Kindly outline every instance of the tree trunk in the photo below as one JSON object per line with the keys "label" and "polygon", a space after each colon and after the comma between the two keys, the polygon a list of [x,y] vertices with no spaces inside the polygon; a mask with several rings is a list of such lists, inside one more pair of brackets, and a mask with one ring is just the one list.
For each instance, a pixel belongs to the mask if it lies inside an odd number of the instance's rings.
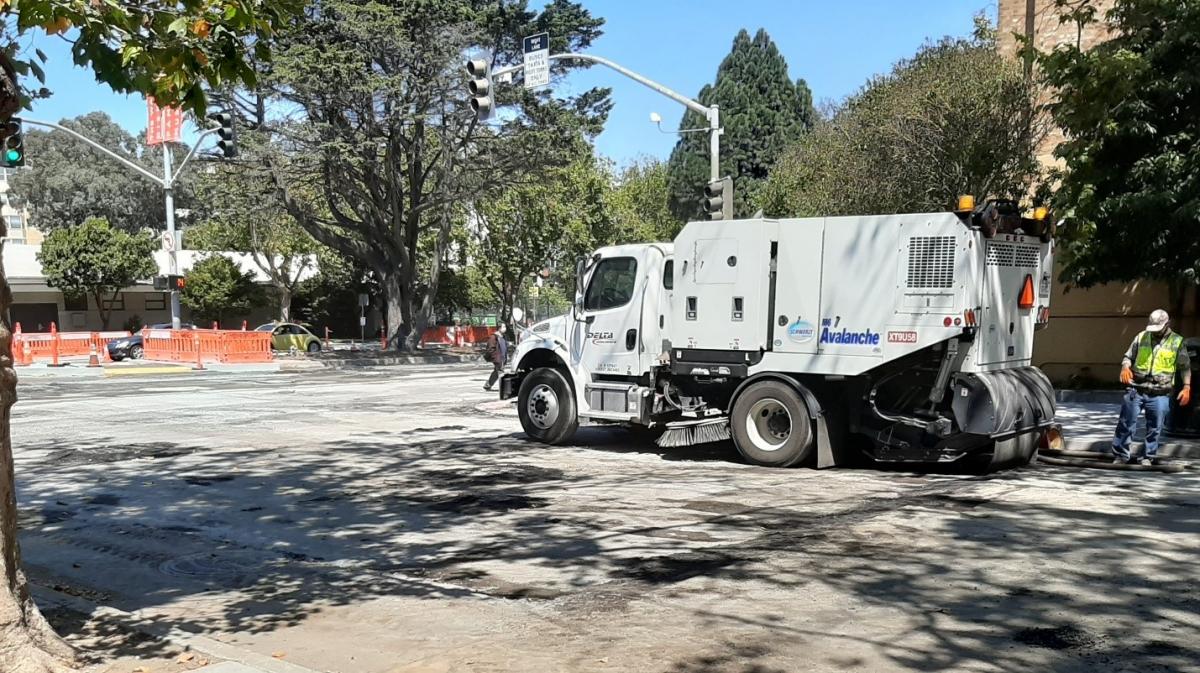
{"label": "tree trunk", "polygon": [[387,273],[377,271],[383,292],[384,316],[384,326],[387,338],[386,349],[401,349],[405,313],[408,309],[406,293],[402,289],[400,274],[397,269]]}
{"label": "tree trunk", "polygon": [[279,286],[279,318],[280,322],[290,322],[290,308],[292,301],[292,294],[291,290],[283,286]]}
{"label": "tree trunk", "polygon": [[[75,657],[70,647],[56,635],[40,613],[33,601],[21,566],[20,551],[17,539],[17,510],[12,449],[10,437],[10,411],[16,400],[16,380],[11,351],[12,341],[8,313],[11,302],[11,294],[0,261],[0,671],[7,673],[53,673],[69,670],[68,663],[73,663]],[[0,222],[0,236],[7,232]]]}

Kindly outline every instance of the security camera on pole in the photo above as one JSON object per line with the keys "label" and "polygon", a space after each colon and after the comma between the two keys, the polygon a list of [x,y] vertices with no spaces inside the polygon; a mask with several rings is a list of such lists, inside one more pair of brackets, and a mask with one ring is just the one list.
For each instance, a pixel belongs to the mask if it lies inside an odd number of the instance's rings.
{"label": "security camera on pole", "polygon": [[[469,87],[472,95],[471,106],[481,121],[491,117],[494,106],[491,85],[493,81],[505,82],[517,71],[524,71],[524,86],[530,89],[548,85],[550,81],[549,65],[552,60],[574,60],[603,65],[705,116],[707,121],[710,140],[710,182],[720,182],[719,153],[719,138],[722,133],[718,105],[706,106],[605,58],[586,54],[567,53],[549,54],[549,33],[541,33],[523,38],[523,63],[510,66],[494,71],[490,70],[490,59],[473,59],[467,62],[468,73],[474,78]],[[731,200],[733,191],[730,187],[729,195]]]}

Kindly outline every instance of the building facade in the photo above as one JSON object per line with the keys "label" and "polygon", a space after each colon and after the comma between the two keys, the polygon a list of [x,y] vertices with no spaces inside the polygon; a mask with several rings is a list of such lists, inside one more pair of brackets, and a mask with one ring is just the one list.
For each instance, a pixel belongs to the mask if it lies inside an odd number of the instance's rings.
{"label": "building facade", "polygon": [[9,178],[19,169],[0,167],[0,216],[6,226],[5,243],[29,244],[40,244],[42,240],[42,234],[29,225],[29,216],[26,209],[18,208],[11,203],[9,188]]}
{"label": "building facade", "polygon": [[[1051,301],[1052,317],[1048,327],[1035,340],[1034,361],[1057,383],[1086,385],[1093,381],[1116,382],[1122,354],[1136,334],[1144,328],[1148,314],[1157,307],[1171,310],[1173,303],[1168,288],[1162,283],[1139,281],[1131,283],[1111,283],[1087,289],[1069,289],[1058,283]],[[1064,22],[1054,0],[1000,0],[998,7],[998,45],[1002,54],[1019,60],[1022,35],[1040,50],[1047,51],[1064,44],[1076,44],[1085,49],[1106,39],[1111,34],[1103,18],[1113,4],[1113,0],[1093,0],[1099,21],[1080,27],[1073,21]],[[1172,315],[1174,329],[1186,336],[1200,335],[1194,302],[1188,302],[1184,315]],[[1063,139],[1062,132],[1055,130],[1048,135],[1039,152],[1039,161],[1047,168],[1058,162],[1052,152]]]}

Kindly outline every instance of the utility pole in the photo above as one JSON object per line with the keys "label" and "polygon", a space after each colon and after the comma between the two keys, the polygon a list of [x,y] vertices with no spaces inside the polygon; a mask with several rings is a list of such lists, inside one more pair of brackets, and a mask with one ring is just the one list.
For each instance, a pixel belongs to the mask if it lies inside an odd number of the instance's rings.
{"label": "utility pole", "polygon": [[[64,132],[82,141],[157,184],[163,188],[165,196],[165,218],[167,231],[173,243],[168,251],[168,275],[178,275],[177,251],[179,242],[176,230],[173,188],[187,163],[195,154],[201,143],[207,136],[219,132],[219,128],[207,129],[200,133],[189,152],[176,170],[172,173],[172,161],[169,143],[162,143],[163,153],[163,175],[160,177],[117,153],[73,130],[54,123],[25,118],[21,118],[23,122]],[[172,324],[173,329],[179,329],[181,325],[181,312],[178,288],[170,288]]]}
{"label": "utility pole", "polygon": [[[166,230],[172,242],[168,250],[168,275],[179,275],[177,250],[180,246],[176,231],[172,173],[172,163],[170,143],[164,141],[161,145],[163,152],[163,185],[165,197],[165,212]],[[181,327],[181,317],[180,294],[177,288],[171,287],[170,292],[170,299],[172,322],[172,329],[178,331]]]}

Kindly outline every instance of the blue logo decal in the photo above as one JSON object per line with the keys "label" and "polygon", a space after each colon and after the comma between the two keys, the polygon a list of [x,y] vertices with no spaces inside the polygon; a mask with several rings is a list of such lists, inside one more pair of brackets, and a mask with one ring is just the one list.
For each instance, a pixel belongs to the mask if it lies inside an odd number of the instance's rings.
{"label": "blue logo decal", "polygon": [[806,343],[812,340],[816,334],[815,326],[809,322],[798,319],[788,327],[787,332],[789,340],[799,343]]}

